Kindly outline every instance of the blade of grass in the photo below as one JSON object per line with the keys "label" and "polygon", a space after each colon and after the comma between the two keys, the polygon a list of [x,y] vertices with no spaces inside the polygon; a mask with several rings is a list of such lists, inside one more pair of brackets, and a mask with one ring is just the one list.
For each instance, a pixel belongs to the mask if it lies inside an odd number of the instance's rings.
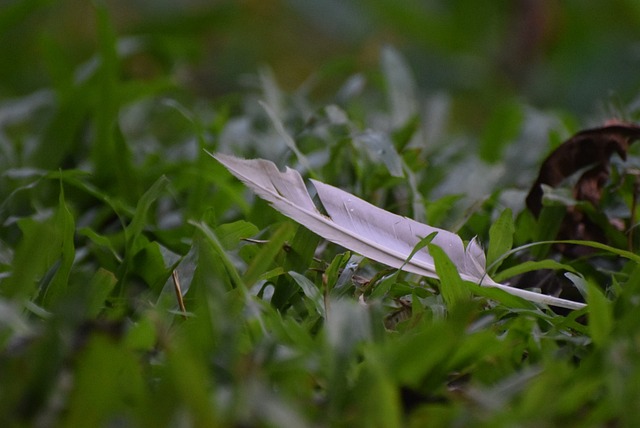
{"label": "blade of grass", "polygon": [[42,297],[42,304],[44,308],[51,308],[54,303],[61,297],[68,287],[69,278],[75,257],[75,248],[74,244],[75,226],[74,218],[66,204],[64,194],[62,183],[60,183],[59,205],[53,218],[53,222],[55,237],[55,241],[58,246],[60,253],[60,264],[52,279],[47,286]]}
{"label": "blade of grass", "polygon": [[513,236],[515,231],[512,212],[511,209],[507,208],[501,214],[494,224],[493,223],[489,230],[489,247],[487,253],[487,264],[491,266],[493,270],[490,274],[498,268],[501,263],[502,262],[497,260],[504,254],[511,250],[513,243]]}
{"label": "blade of grass", "polygon": [[462,280],[456,267],[444,251],[438,245],[428,244],[428,249],[434,260],[437,273],[441,283],[440,290],[449,310],[456,306],[460,302],[468,301],[471,297],[471,293],[466,283]]}
{"label": "blade of grass", "polygon": [[605,296],[598,286],[591,281],[587,281],[587,299],[589,320],[588,325],[591,336],[596,346],[603,347],[608,343],[613,326],[613,314],[612,303]]}
{"label": "blade of grass", "polygon": [[287,221],[282,224],[271,236],[267,244],[262,246],[249,265],[243,277],[243,282],[249,287],[257,281],[261,274],[265,272],[282,250],[286,241],[291,237],[293,232],[296,227],[292,222]]}
{"label": "blade of grass", "polygon": [[493,279],[497,282],[502,282],[514,276],[522,274],[527,272],[544,269],[561,270],[566,270],[570,272],[577,273],[577,272],[572,266],[548,259],[547,260],[535,261],[525,261],[507,269],[501,271],[493,276]]}

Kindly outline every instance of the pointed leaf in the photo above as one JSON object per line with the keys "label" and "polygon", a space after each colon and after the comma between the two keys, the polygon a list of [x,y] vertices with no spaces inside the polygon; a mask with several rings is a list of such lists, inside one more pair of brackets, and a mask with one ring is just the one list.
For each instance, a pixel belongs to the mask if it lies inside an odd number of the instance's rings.
{"label": "pointed leaf", "polygon": [[501,261],[498,261],[499,257],[511,250],[513,243],[513,235],[515,231],[512,212],[511,209],[508,208],[503,211],[499,217],[489,230],[490,243],[487,255],[487,261],[493,272],[499,267]]}

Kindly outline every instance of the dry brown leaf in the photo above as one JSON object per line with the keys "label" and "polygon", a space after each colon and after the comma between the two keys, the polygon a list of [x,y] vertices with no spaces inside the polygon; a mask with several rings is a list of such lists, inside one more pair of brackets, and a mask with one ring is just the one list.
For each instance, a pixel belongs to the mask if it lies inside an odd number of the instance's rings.
{"label": "dry brown leaf", "polygon": [[[556,187],[572,175],[586,168],[573,188],[573,198],[579,201],[587,201],[597,208],[602,198],[602,193],[610,174],[610,158],[616,152],[624,161],[630,144],[635,140],[640,139],[640,126],[613,120],[603,127],[581,131],[566,141],[551,153],[542,164],[539,174],[526,199],[527,208],[537,217],[542,209],[543,184]],[[588,240],[606,242],[605,232],[577,207],[568,207],[567,212],[558,235],[557,239]]]}

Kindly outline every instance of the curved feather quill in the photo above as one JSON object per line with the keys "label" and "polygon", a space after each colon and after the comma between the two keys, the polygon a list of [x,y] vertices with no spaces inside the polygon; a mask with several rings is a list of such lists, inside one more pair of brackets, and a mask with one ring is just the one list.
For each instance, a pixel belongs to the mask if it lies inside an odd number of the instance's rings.
{"label": "curved feather quill", "polygon": [[497,283],[485,274],[485,254],[474,238],[466,247],[459,236],[451,232],[424,224],[386,211],[340,189],[315,180],[311,180],[317,191],[318,196],[328,216],[320,212],[313,202],[299,173],[287,167],[284,171],[280,171],[273,162],[260,159],[248,160],[222,154],[211,155],[259,196],[269,202],[276,209],[325,239],[386,265],[424,276],[437,278],[434,261],[426,248],[418,251],[407,261],[414,248],[422,238],[436,232],[432,243],[442,248],[457,268],[462,279],[485,286],[498,288],[532,302],[574,309],[583,308],[584,304],[520,289]]}

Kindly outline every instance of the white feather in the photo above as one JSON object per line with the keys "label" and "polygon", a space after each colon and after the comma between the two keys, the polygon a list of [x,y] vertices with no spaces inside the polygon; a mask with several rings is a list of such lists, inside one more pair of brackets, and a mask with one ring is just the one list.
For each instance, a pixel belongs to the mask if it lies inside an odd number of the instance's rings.
{"label": "white feather", "polygon": [[456,266],[462,279],[485,286],[499,288],[509,293],[533,302],[574,309],[583,308],[584,304],[515,288],[494,282],[485,272],[485,254],[474,238],[466,247],[459,236],[446,230],[435,228],[386,211],[342,190],[312,179],[320,200],[328,216],[321,213],[314,204],[300,175],[294,170],[287,167],[284,172],[278,170],[274,163],[261,159],[249,160],[216,153],[213,157],[262,198],[271,203],[274,208],[326,239],[378,262],[419,275],[437,278],[434,262],[426,248],[418,251],[407,261],[412,251],[422,238],[436,232],[432,243],[441,247]]}

